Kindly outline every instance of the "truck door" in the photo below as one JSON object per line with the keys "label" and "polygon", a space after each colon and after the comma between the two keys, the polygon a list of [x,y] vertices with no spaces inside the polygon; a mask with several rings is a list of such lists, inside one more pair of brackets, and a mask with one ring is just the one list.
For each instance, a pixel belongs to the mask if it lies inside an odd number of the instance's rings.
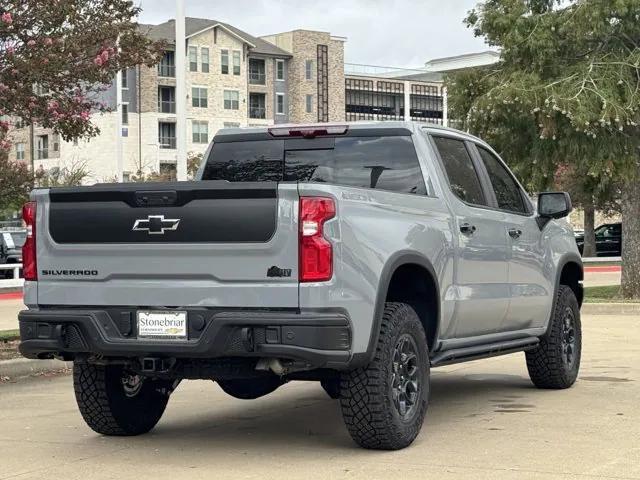
{"label": "truck door", "polygon": [[481,182],[477,166],[470,153],[471,144],[463,139],[441,135],[432,135],[433,140],[438,151],[449,186],[448,198],[454,215],[454,235],[457,239],[454,286],[449,295],[455,296],[454,323],[455,321],[455,338],[471,337],[496,332],[502,323],[508,307],[509,297],[508,274],[508,237],[503,225],[504,214],[488,208],[489,200]]}

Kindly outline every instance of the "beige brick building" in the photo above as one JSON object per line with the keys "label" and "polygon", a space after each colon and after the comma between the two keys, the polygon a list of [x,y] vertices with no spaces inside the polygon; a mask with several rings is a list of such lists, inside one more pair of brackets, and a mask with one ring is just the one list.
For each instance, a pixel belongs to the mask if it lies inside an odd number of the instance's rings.
{"label": "beige brick building", "polygon": [[[208,19],[187,18],[185,25],[186,36],[187,152],[195,154],[204,152],[215,133],[221,128],[257,126],[288,123],[331,122],[406,118],[403,102],[411,102],[410,119],[443,122],[443,105],[441,83],[437,78],[404,78],[408,72],[383,73],[377,78],[361,73],[345,73],[344,52],[345,38],[318,31],[296,30],[257,38],[226,23]],[[167,49],[160,63],[152,68],[142,66],[125,72],[113,83],[102,99],[115,112],[93,116],[92,121],[100,128],[101,134],[89,140],[65,142],[50,132],[36,127],[12,129],[13,142],[12,158],[32,162],[35,168],[82,166],[91,173],[86,183],[115,180],[117,172],[116,148],[118,136],[122,137],[124,180],[139,172],[170,172],[176,169],[176,103],[175,22],[171,20],[162,24],[140,26],[149,36],[166,41]],[[117,110],[118,87],[121,94],[120,114]],[[421,111],[419,102],[430,101]]]}

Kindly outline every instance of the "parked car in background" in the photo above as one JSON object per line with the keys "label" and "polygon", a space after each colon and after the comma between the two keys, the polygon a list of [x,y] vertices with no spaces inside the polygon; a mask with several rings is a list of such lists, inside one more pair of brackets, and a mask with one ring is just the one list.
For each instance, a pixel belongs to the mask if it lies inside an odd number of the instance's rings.
{"label": "parked car in background", "polygon": [[[22,229],[15,230],[0,231],[0,264],[11,264],[22,263],[22,247],[26,239],[26,230]],[[2,270],[0,273],[0,278],[12,278],[13,274],[12,270]]]}
{"label": "parked car in background", "polygon": [[[608,223],[600,226],[595,229],[596,243],[596,256],[621,256],[622,232],[621,227],[621,223]],[[575,231],[576,242],[581,255],[583,254],[584,242],[584,231],[581,234]]]}

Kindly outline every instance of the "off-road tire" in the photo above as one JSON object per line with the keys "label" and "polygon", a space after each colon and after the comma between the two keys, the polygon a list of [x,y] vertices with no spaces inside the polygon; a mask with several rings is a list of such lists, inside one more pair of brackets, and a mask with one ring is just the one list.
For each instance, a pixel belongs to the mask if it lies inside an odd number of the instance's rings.
{"label": "off-road tire", "polygon": [[220,380],[217,382],[223,391],[234,398],[246,400],[256,399],[271,393],[281,386],[283,382],[278,376],[268,376],[250,379]]}
{"label": "off-road tire", "polygon": [[[423,327],[415,311],[407,303],[385,303],[384,310],[374,357],[370,364],[366,367],[343,373],[341,379],[340,402],[344,421],[351,436],[358,445],[367,449],[396,450],[409,446],[420,432],[428,406],[430,389],[429,382],[430,377],[427,341]],[[411,337],[416,347],[417,374],[419,379],[419,388],[412,415],[403,419],[394,403],[393,387],[393,359],[399,340]]]}
{"label": "off-road tire", "polygon": [[73,368],[73,376],[75,396],[81,414],[88,426],[97,433],[110,436],[132,436],[146,433],[155,427],[165,410],[172,387],[174,382],[145,378],[138,392],[133,396],[127,396],[122,381],[124,370],[121,365],[96,365],[87,363],[75,362]]}
{"label": "off-road tire", "polygon": [[336,375],[336,378],[329,378],[321,380],[321,385],[324,390],[330,398],[335,400],[340,398],[340,377]]}
{"label": "off-road tire", "polygon": [[[545,336],[540,339],[540,343],[536,348],[525,353],[527,366],[530,378],[536,387],[546,389],[563,389],[571,387],[574,383],[578,375],[581,355],[581,329],[580,312],[577,300],[573,291],[568,286],[560,285],[556,297],[553,311],[551,316],[549,330]],[[573,361],[569,363],[564,359],[566,346],[563,342],[563,338],[566,334],[565,327],[565,321],[568,314],[572,315],[573,333],[575,340],[573,350]]]}

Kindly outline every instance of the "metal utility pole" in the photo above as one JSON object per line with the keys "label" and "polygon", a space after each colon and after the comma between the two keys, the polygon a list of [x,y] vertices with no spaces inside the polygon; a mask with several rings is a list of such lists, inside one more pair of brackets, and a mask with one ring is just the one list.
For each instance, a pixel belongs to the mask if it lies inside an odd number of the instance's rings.
{"label": "metal utility pole", "polygon": [[121,83],[122,71],[118,71],[116,75],[116,119],[116,163],[117,167],[116,170],[117,182],[123,182],[124,159],[123,158],[122,119],[122,87]]}
{"label": "metal utility pole", "polygon": [[186,50],[185,29],[185,11],[184,0],[176,0],[175,39],[176,79],[176,137],[177,159],[176,172],[178,181],[183,181],[187,180],[187,176],[186,127]]}

